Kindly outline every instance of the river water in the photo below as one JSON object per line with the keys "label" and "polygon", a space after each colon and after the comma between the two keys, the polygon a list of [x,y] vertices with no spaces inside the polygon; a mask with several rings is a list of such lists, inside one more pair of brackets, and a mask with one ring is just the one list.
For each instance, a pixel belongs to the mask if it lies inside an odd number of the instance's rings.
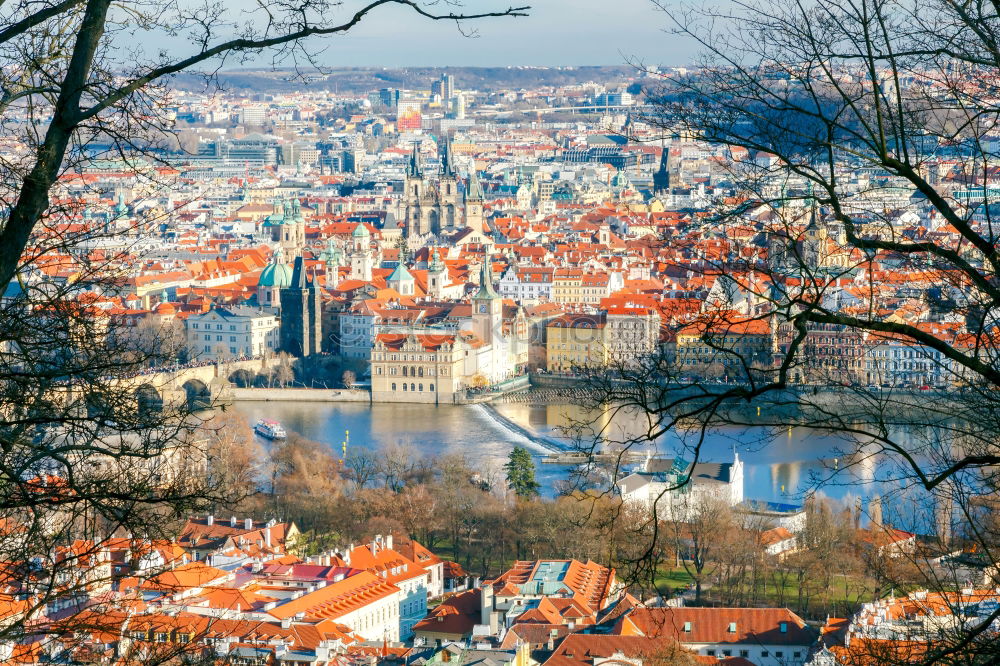
{"label": "river water", "polygon": [[[349,450],[363,448],[377,451],[399,445],[416,457],[462,453],[477,470],[499,470],[514,445],[521,444],[541,458],[548,450],[501,423],[482,405],[443,405],[340,403],[306,403],[275,401],[237,403],[237,408],[251,424],[263,417],[278,419],[288,430],[327,444],[339,453],[346,436]],[[840,452],[854,447],[853,443],[801,429],[773,433],[762,429],[726,429],[710,433],[702,446],[701,459],[708,462],[731,462],[736,452],[744,462],[745,495],[748,499],[800,503],[804,494],[840,466]],[[532,405],[520,403],[503,403],[493,406],[502,415],[532,433],[557,440],[566,436],[561,428],[586,416],[579,407],[568,405]],[[880,462],[875,457],[847,472],[841,472],[819,485],[819,493],[835,498],[849,500],[879,492],[890,479],[879,475]],[[656,448],[659,453],[691,458],[689,437],[672,433],[658,441]],[[567,466],[538,463],[537,476],[547,494],[552,494],[558,481],[567,477]],[[616,440],[621,432],[635,432],[639,427],[635,421],[623,419],[606,424]]]}

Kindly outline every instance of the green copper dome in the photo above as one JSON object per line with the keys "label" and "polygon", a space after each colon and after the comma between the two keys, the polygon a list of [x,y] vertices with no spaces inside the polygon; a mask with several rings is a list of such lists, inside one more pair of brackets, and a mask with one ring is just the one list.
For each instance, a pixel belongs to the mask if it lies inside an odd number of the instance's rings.
{"label": "green copper dome", "polygon": [[414,279],[412,275],[404,264],[399,263],[387,279],[387,282],[400,282]]}
{"label": "green copper dome", "polygon": [[291,285],[292,279],[292,270],[290,266],[275,258],[265,267],[260,276],[258,282],[258,287],[272,287],[283,288]]}

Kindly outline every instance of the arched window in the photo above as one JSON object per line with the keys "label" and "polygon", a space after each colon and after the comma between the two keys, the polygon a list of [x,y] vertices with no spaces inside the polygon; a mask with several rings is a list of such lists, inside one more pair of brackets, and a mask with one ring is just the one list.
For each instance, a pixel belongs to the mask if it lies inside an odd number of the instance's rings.
{"label": "arched window", "polygon": [[419,385],[419,391],[422,392],[423,392],[424,388],[424,386],[421,382]]}
{"label": "arched window", "polygon": [[412,391],[416,391],[415,386],[412,382],[410,385],[410,390]]}
{"label": "arched window", "polygon": [[434,384],[430,384],[429,387],[429,391],[434,392],[435,390]]}
{"label": "arched window", "polygon": [[423,377],[424,375],[424,371],[422,367],[418,368],[418,375],[419,377]]}
{"label": "arched window", "polygon": [[403,371],[402,373],[404,377],[407,376],[408,372],[408,370],[407,366],[403,366]]}
{"label": "arched window", "polygon": [[402,384],[402,389],[404,392],[407,391],[407,384],[405,383]]}
{"label": "arched window", "polygon": [[397,390],[397,386],[396,383],[392,383],[391,385],[391,389],[392,391],[396,391]]}

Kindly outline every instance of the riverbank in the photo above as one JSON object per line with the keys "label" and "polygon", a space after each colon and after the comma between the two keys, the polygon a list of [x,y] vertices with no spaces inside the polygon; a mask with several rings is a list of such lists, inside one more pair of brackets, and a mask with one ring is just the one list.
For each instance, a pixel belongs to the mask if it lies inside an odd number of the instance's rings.
{"label": "riverbank", "polygon": [[347,389],[288,388],[233,388],[230,393],[232,401],[278,401],[323,403],[330,402],[370,402],[370,394],[367,390]]}

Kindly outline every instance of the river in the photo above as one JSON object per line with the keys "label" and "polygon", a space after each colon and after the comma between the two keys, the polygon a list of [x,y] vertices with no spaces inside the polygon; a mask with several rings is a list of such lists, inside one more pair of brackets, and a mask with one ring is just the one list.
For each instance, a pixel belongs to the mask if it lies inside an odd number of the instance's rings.
{"label": "river", "polygon": [[[341,403],[303,403],[276,401],[236,403],[237,409],[252,423],[261,417],[276,418],[291,431],[327,444],[339,452],[348,432],[348,447],[378,450],[401,445],[415,457],[462,453],[477,470],[500,469],[513,446],[521,443],[540,459],[547,450],[499,422],[486,408],[476,405],[444,405]],[[731,462],[735,451],[744,463],[745,495],[748,499],[800,503],[804,493],[839,465],[838,451],[849,449],[853,444],[832,436],[822,436],[804,429],[792,429],[775,434],[762,429],[728,429],[709,433],[702,448],[701,459],[710,462]],[[493,407],[511,421],[540,436],[556,439],[563,437],[562,426],[584,416],[581,408],[569,405],[533,405],[521,403],[500,403]],[[878,477],[887,470],[874,456],[848,473],[843,472],[819,487],[819,493],[842,500],[882,492],[893,475]],[[547,494],[552,494],[557,482],[567,476],[566,466],[539,463],[536,474]],[[683,436],[672,433],[657,442],[657,452],[690,458]],[[616,433],[635,430],[635,422],[610,423],[610,430]]]}

